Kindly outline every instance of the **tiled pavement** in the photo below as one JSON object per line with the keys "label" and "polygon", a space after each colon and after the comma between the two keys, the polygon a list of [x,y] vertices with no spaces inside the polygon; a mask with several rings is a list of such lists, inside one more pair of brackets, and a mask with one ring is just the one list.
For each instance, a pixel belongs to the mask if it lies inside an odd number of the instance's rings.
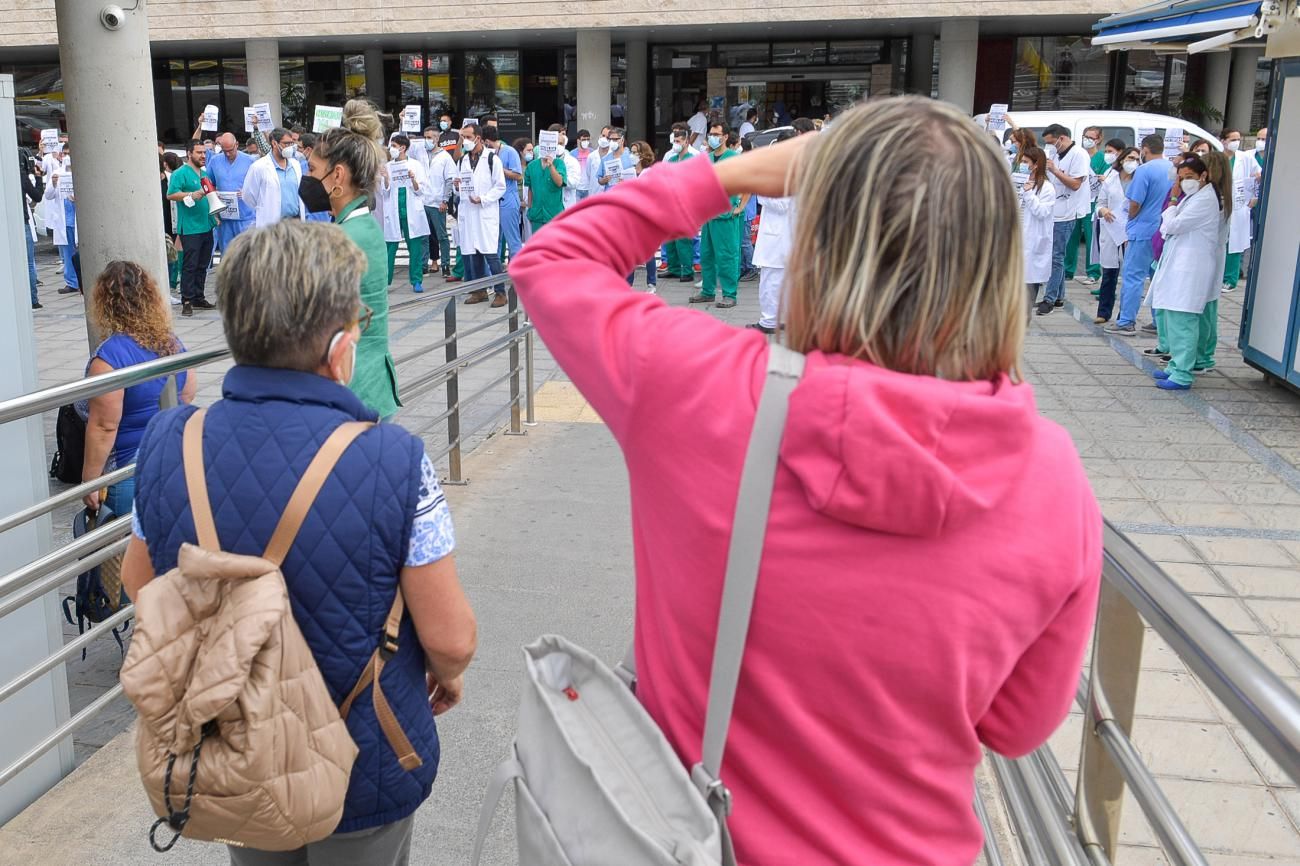
{"label": "tiled pavement", "polygon": [[[1223,297],[1219,365],[1188,393],[1172,394],[1154,389],[1149,364],[1137,353],[1153,341],[1106,336],[1091,324],[1092,302],[1086,287],[1070,284],[1068,307],[1030,323],[1025,372],[1037,391],[1041,411],[1071,431],[1106,514],[1291,686],[1300,691],[1300,395],[1265,384],[1261,375],[1244,364],[1235,349],[1241,294]],[[1159,639],[1148,632],[1134,739],[1213,866],[1248,866],[1300,862],[1300,794]],[[76,373],[84,359],[80,315],[62,298],[36,318],[44,382],[60,381]],[[1120,866],[1165,863],[1133,800],[1125,805]],[[394,316],[395,355],[442,335],[436,310]],[[1078,754],[1081,722],[1074,715],[1051,742],[1071,781]],[[178,327],[194,349],[220,340],[215,315],[205,313]],[[731,311],[709,311],[737,325],[756,319],[756,284],[742,284],[741,303]],[[537,382],[560,377],[539,342]],[[117,650],[107,643],[100,647],[99,677],[112,674]],[[665,299],[683,305],[691,287],[675,282],[664,285]],[[208,376],[201,402],[215,395],[215,377]],[[439,399],[432,399],[426,417],[441,411]],[[419,415],[419,406],[404,410],[404,420]]]}

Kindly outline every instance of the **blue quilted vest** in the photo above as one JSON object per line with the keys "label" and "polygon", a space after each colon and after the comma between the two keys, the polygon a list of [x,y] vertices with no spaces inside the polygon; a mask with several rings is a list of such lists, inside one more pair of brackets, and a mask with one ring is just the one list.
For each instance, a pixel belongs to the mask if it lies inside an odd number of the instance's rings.
{"label": "blue quilted vest", "polygon": [[[321,490],[282,566],[293,612],[337,705],[346,698],[378,644],[406,556],[420,485],[421,441],[398,426],[384,423],[364,433],[348,448]],[[222,550],[261,556],[297,482],[322,443],[344,421],[377,419],[348,389],[314,374],[236,365],[225,376],[222,399],[207,410],[203,440],[208,489]],[[427,696],[424,655],[408,613],[400,624],[400,650],[383,670],[383,691],[424,764],[411,772],[401,768],[376,719],[370,688],[355,701],[346,724],[360,751],[351,775],[339,832],[356,831],[393,822],[411,814],[430,794],[439,761],[439,743]],[[175,568],[180,544],[197,542],[183,471],[182,430],[194,407],[180,407],[154,416],[139,446],[135,507],[156,574]]]}

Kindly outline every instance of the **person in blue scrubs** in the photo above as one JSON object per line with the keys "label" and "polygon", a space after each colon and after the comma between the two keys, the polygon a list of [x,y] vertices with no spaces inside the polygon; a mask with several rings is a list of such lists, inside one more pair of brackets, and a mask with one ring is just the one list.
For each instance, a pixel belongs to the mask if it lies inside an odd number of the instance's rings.
{"label": "person in blue scrubs", "polygon": [[[207,165],[208,175],[219,192],[241,192],[249,169],[257,159],[240,150],[238,142],[233,134],[225,133],[216,139],[217,152]],[[239,205],[240,219],[222,219],[214,231],[214,250],[224,250],[240,233],[254,226],[254,213],[241,199]]]}
{"label": "person in blue scrubs", "polygon": [[[522,218],[520,188],[523,178],[523,163],[518,151],[501,139],[497,120],[493,115],[485,118],[484,138],[488,146],[499,146],[498,153],[506,179],[506,191],[500,203],[500,231],[501,237],[499,255],[504,262],[507,248],[512,260],[522,248]],[[495,131],[489,134],[488,129]]]}

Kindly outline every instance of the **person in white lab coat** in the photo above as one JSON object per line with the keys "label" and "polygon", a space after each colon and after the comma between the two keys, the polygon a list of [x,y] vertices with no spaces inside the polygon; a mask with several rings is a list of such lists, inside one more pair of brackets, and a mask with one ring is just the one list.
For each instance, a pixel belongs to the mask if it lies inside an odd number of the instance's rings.
{"label": "person in white lab coat", "polygon": [[1097,196],[1092,237],[1091,261],[1099,264],[1102,270],[1095,324],[1108,323],[1113,315],[1122,260],[1124,242],[1116,243],[1117,238],[1122,237],[1128,214],[1127,191],[1133,172],[1141,163],[1141,154],[1136,148],[1126,147],[1121,139],[1112,139],[1104,145],[1104,159],[1109,168],[1102,177]]}
{"label": "person in white lab coat", "polygon": [[407,157],[411,141],[405,134],[397,134],[390,139],[389,150],[390,161],[380,179],[379,194],[384,198],[383,217],[384,234],[388,253],[388,285],[393,283],[398,246],[405,241],[409,257],[408,276],[414,293],[422,293],[423,286],[424,265],[430,230],[421,193],[427,186],[427,178],[423,166],[418,160]]}
{"label": "person in white lab coat", "polygon": [[1253,154],[1241,153],[1242,136],[1240,131],[1235,129],[1225,129],[1221,136],[1230,164],[1232,187],[1232,212],[1223,279],[1222,292],[1235,291],[1241,275],[1243,254],[1252,244],[1251,203],[1254,198],[1254,190],[1260,170]]}
{"label": "person in white lab coat", "polygon": [[1048,160],[1045,152],[1037,146],[1030,146],[1019,153],[1019,160],[1029,168],[1028,178],[1017,191],[1019,196],[1023,246],[1024,273],[1030,305],[1034,303],[1042,286],[1050,280],[1052,274],[1054,225],[1053,212],[1057,189],[1048,181],[1047,168]]}
{"label": "person in white lab coat", "polygon": [[1232,205],[1231,192],[1211,184],[1208,166],[1200,158],[1188,155],[1177,170],[1181,197],[1177,205],[1164,211],[1160,231],[1166,239],[1158,267],[1151,283],[1151,304],[1156,313],[1161,342],[1171,358],[1167,369],[1153,373],[1157,386],[1165,390],[1187,390],[1194,380],[1193,373],[1206,368],[1199,362],[1214,351],[1206,342],[1213,339],[1203,315],[1208,305],[1218,302],[1227,232]]}
{"label": "person in white lab coat", "polygon": [[[757,240],[754,247],[752,265],[759,270],[759,321],[748,326],[770,335],[776,332],[784,282],[786,262],[790,252],[795,225],[796,201],[794,197],[761,197],[757,199],[761,210]],[[791,129],[779,134],[773,143],[778,143],[796,136]]]}
{"label": "person in white lab coat", "polygon": [[457,162],[453,153],[459,146],[459,134],[454,131],[442,132],[437,140],[430,142],[426,133],[429,150],[425,165],[428,182],[421,190],[426,215],[432,231],[431,240],[430,261],[436,256],[443,278],[451,276],[451,247],[447,224],[450,197],[454,192],[454,184],[457,173]]}
{"label": "person in white lab coat", "polygon": [[[465,280],[476,280],[503,273],[498,252],[500,239],[500,208],[498,203],[506,193],[506,180],[502,163],[495,151],[485,147],[478,123],[470,123],[461,130],[463,156],[460,161],[457,185],[459,191],[458,230],[460,250],[466,261]],[[504,285],[495,288],[491,303],[494,308],[507,304],[506,289]],[[489,301],[488,291],[482,289],[471,292],[464,303],[471,304]]]}
{"label": "person in white lab coat", "polygon": [[65,142],[63,151],[49,162],[50,169],[45,176],[45,189],[43,195],[45,224],[60,255],[65,286],[58,290],[58,294],[72,294],[82,290],[72,257],[77,253],[77,233],[75,195],[61,188],[60,180],[63,176],[72,174],[71,153],[70,145]]}
{"label": "person in white lab coat", "polygon": [[580,201],[579,194],[584,180],[581,176],[582,172],[582,167],[578,159],[567,148],[568,140],[567,133],[562,125],[554,124],[549,129],[559,132],[559,145],[561,149],[560,156],[565,166],[565,184],[562,195],[562,199],[565,210],[574,206]]}
{"label": "person in white lab coat", "polygon": [[271,150],[249,169],[242,188],[242,201],[255,211],[255,226],[259,228],[271,225],[285,218],[303,218],[303,209],[298,193],[302,172],[292,132],[276,127],[269,136]]}

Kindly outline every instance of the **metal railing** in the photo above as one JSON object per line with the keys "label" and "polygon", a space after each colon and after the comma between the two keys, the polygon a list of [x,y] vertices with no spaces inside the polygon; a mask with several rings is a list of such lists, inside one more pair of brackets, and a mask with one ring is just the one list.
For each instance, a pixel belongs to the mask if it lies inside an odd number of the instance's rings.
{"label": "metal railing", "polygon": [[[443,303],[444,337],[395,359],[398,366],[410,364],[442,348],[444,362],[431,371],[416,376],[402,386],[398,395],[407,403],[446,385],[446,411],[413,432],[420,433],[446,420],[447,446],[429,455],[435,463],[447,457],[449,483],[464,483],[461,461],[463,444],[471,437],[509,417],[509,434],[522,435],[524,423],[534,423],[534,329],[526,320],[507,276],[503,274],[416,296],[391,305],[390,312]],[[48,594],[77,575],[123,552],[129,542],[130,520],[114,520],[0,577],[0,618]],[[79,401],[230,358],[230,351],[224,348],[180,354],[47,388],[0,403],[0,424],[20,420]],[[0,702],[7,700],[130,619],[134,606],[128,605],[0,686]],[[53,730],[0,772],[1,787],[93,719],[124,692],[118,683]],[[136,465],[131,464],[46,498],[0,520],[0,534],[79,501],[85,494],[132,477]],[[457,300],[472,291],[507,288],[508,300],[504,313],[463,331],[457,331]],[[462,430],[461,411],[508,381],[509,403],[468,431]],[[508,369],[464,400],[458,393],[463,372],[508,352]],[[507,332],[461,354],[463,339],[503,323]],[[174,379],[167,388],[174,398]]]}
{"label": "metal railing", "polygon": [[[1129,790],[1171,866],[1206,866],[1205,857],[1131,740],[1140,676],[1142,649],[1147,626],[1160,636],[1289,777],[1300,784],[1300,697],[1120,531],[1107,522],[1101,590],[1090,669],[1081,679],[1076,698],[1085,722],[1076,786],[1072,791],[1051,750],[1046,746],[1019,761],[989,755],[1006,813],[1026,863],[1074,866],[1108,866],[1114,862],[1119,841],[1122,797]],[[989,839],[994,836],[986,802],[975,809]],[[1003,859],[996,848],[991,856],[986,845],[986,861],[994,865]]]}

